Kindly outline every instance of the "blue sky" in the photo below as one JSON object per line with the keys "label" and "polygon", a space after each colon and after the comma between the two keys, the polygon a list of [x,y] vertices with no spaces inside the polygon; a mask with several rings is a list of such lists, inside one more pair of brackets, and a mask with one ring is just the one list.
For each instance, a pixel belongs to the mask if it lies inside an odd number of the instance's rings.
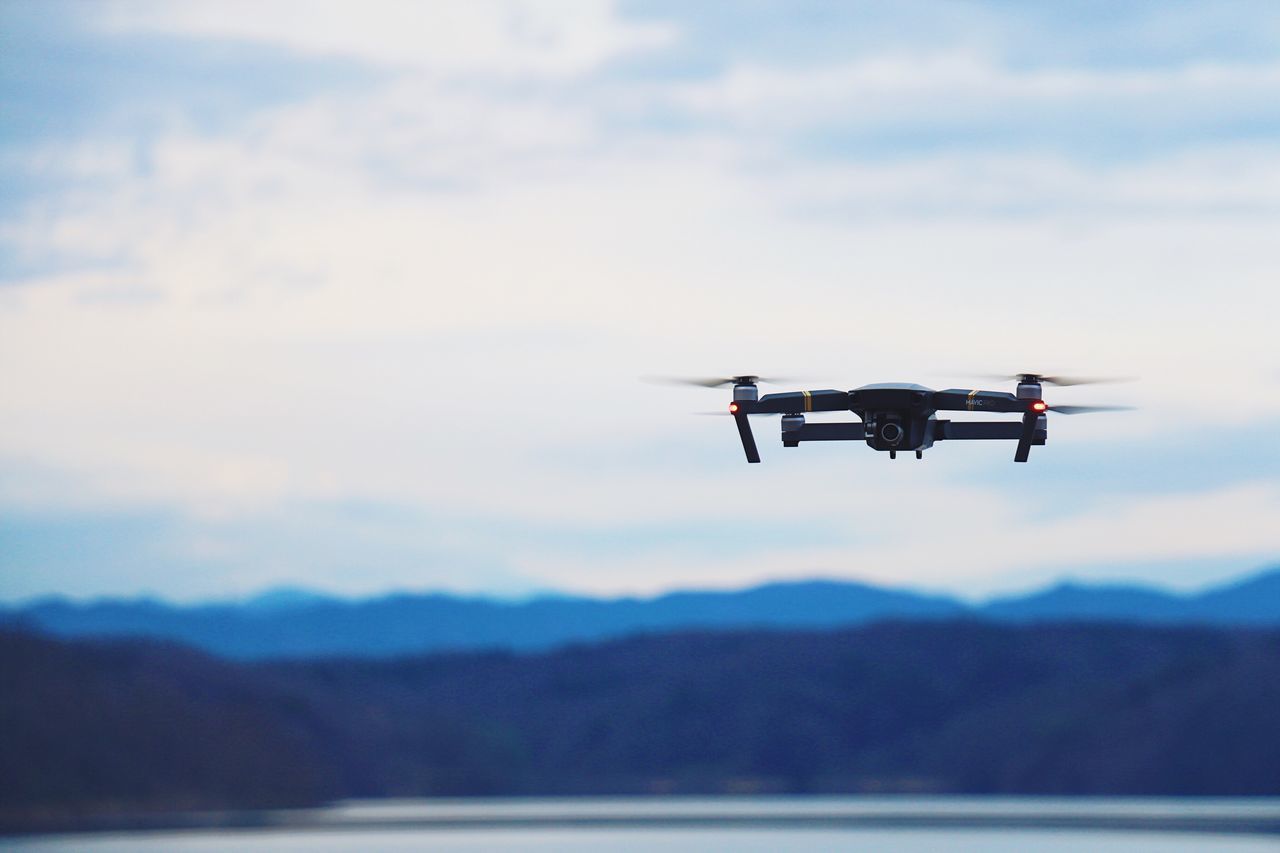
{"label": "blue sky", "polygon": [[[1280,13],[1272,3],[490,3],[4,3],[0,17],[0,598],[153,594],[180,600],[233,597],[283,583],[360,596],[390,589],[444,589],[511,595],[546,589],[617,595],[823,575],[983,595],[1070,577],[1196,587],[1280,560],[1280,350],[1273,325],[1280,308]],[[1134,375],[1136,383],[1056,390],[1053,402],[1137,402],[1136,413],[1053,419],[1049,445],[1016,467],[1005,444],[944,444],[905,464],[848,444],[782,450],[769,421],[757,427],[766,463],[746,467],[730,423],[687,414],[723,406],[723,394],[640,384],[642,374],[782,373],[840,389],[883,380],[968,387],[974,374],[1023,370]]]}

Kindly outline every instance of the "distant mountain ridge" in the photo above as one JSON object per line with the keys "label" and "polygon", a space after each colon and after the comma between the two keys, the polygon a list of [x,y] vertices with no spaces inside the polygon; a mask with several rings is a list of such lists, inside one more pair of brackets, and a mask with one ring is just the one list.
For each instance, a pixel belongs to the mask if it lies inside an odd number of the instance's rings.
{"label": "distant mountain ridge", "polygon": [[976,606],[948,597],[839,581],[773,583],[738,591],[682,591],[649,599],[619,598],[544,597],[517,603],[439,594],[398,594],[360,601],[339,600],[297,589],[269,592],[243,603],[179,607],[151,600],[75,603],[55,599],[0,611],[0,624],[21,624],[58,636],[137,636],[175,640],[224,657],[247,660],[292,657],[389,657],[434,651],[494,648],[534,651],[634,634],[692,629],[805,628],[849,627],[887,619],[927,620],[968,617],[999,622],[1098,621],[1229,626],[1280,626],[1280,568],[1188,596],[1138,586],[1061,584],[1028,595],[996,599]]}

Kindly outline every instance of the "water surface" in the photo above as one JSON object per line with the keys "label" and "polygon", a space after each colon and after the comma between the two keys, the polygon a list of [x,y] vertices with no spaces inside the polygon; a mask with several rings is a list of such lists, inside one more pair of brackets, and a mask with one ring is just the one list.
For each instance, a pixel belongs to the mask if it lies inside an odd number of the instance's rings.
{"label": "water surface", "polygon": [[[742,797],[664,798],[654,797],[473,800],[395,800],[343,802],[327,808],[224,815],[186,816],[190,829],[99,833],[7,839],[6,849],[36,853],[122,853],[126,851],[200,853],[243,850],[351,853],[358,851],[554,851],[762,851],[891,850],[926,853],[939,851],[1089,851],[1093,853],[1135,853],[1140,850],[1269,852],[1280,851],[1280,799],[885,797]],[[201,820],[223,827],[199,826]]]}

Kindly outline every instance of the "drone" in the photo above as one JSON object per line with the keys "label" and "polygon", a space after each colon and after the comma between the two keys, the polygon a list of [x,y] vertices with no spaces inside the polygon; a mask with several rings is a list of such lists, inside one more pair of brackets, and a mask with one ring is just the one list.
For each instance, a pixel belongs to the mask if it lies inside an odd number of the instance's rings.
{"label": "drone", "polygon": [[[781,415],[781,436],[783,447],[795,448],[804,442],[856,440],[896,459],[899,452],[914,451],[916,458],[923,459],[923,451],[942,440],[1016,440],[1014,462],[1028,462],[1031,447],[1047,443],[1047,413],[1074,414],[1131,409],[1125,406],[1050,405],[1043,400],[1042,385],[1070,386],[1115,380],[1022,373],[994,378],[1017,381],[1015,393],[965,389],[933,390],[918,384],[902,383],[869,384],[849,391],[822,389],[759,395],[758,382],[779,383],[750,374],[724,378],[671,380],[680,383],[712,388],[733,385],[732,398],[727,414],[733,415],[748,463],[757,463],[761,460],[749,420],[749,415]],[[955,421],[935,418],[939,411],[977,412],[1020,415],[1019,420],[991,421]],[[808,412],[853,412],[861,421],[805,423]]]}

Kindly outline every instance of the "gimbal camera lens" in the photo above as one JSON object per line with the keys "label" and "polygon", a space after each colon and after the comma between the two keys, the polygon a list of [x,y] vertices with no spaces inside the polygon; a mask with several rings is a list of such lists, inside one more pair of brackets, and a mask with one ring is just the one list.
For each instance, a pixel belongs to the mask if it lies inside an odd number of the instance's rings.
{"label": "gimbal camera lens", "polygon": [[891,421],[881,426],[879,433],[882,440],[886,443],[891,445],[899,443],[903,439],[904,432],[901,426],[897,423]]}

